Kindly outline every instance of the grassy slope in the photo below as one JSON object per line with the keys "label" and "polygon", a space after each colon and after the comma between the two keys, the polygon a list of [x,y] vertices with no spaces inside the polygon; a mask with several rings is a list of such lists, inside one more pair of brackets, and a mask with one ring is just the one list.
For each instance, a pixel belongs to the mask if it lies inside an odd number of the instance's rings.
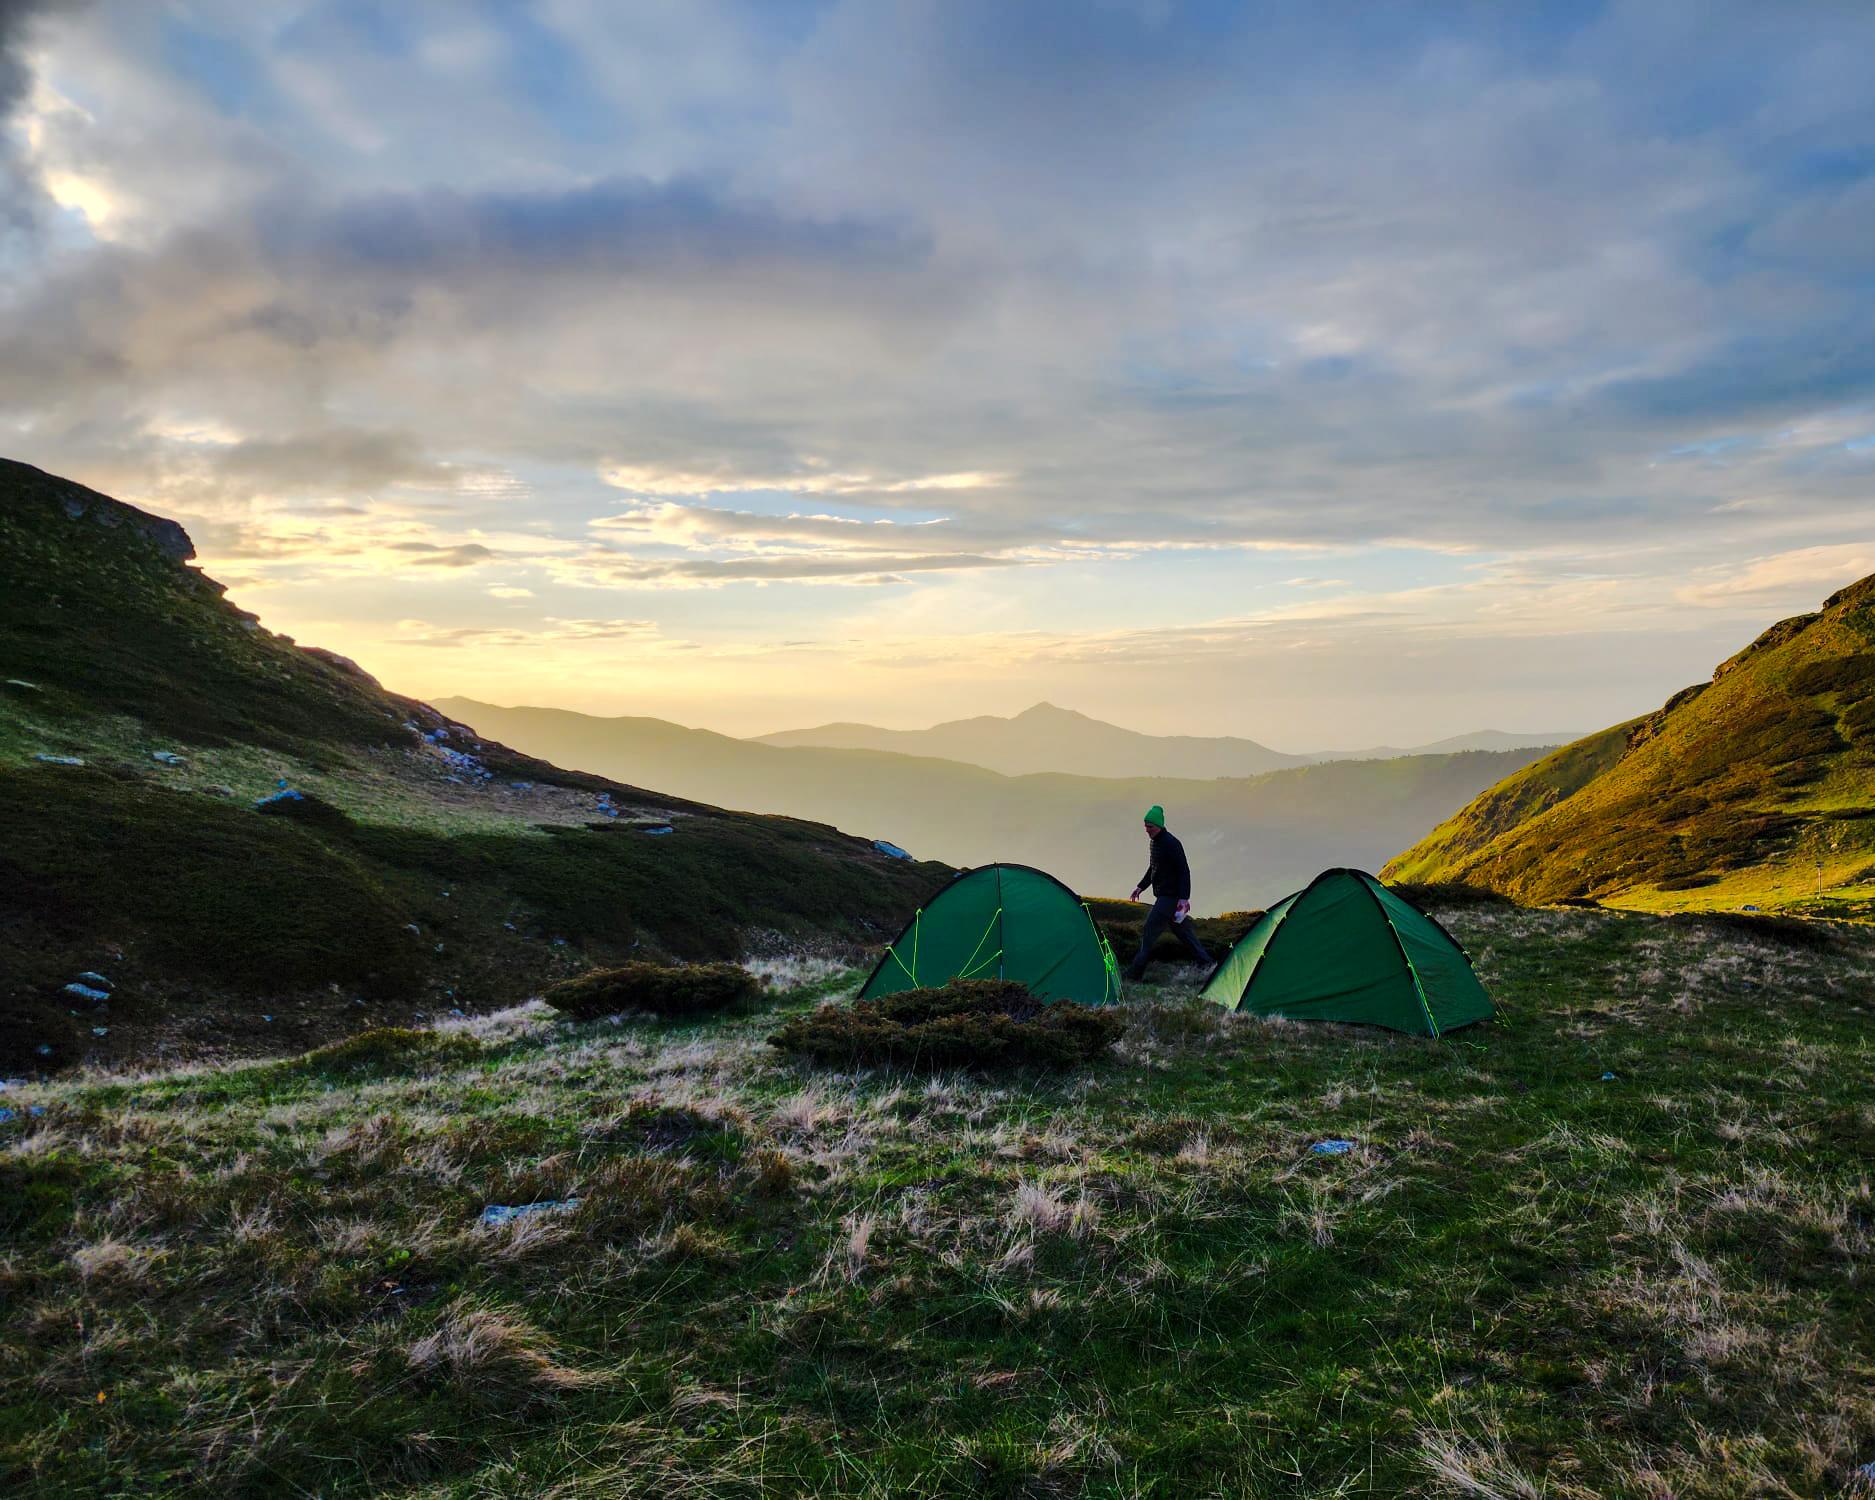
{"label": "grassy slope", "polygon": [[[886,859],[863,842],[813,824],[721,812],[538,762],[490,742],[453,738],[500,775],[490,784],[462,778],[417,734],[446,722],[427,706],[395,697],[343,661],[299,649],[227,604],[216,585],[180,563],[188,544],[178,528],[23,465],[0,463],[0,679],[20,680],[0,687],[0,1073],[91,1056],[147,1055],[155,1047],[246,1052],[289,1048],[368,1021],[513,1002],[584,961],[634,952],[699,957],[745,953],[767,931],[846,942],[887,932],[949,872]],[[282,780],[323,797],[348,815],[314,825],[255,815],[250,804]],[[77,1015],[59,987],[85,969],[118,982],[109,1007]],[[598,793],[609,792],[629,816],[613,824],[595,811]],[[637,830],[668,820],[678,833],[652,840]],[[42,764],[43,754],[79,756],[83,768]],[[184,766],[155,763],[155,750],[180,752]]]}
{"label": "grassy slope", "polygon": [[1450,872],[1505,833],[1572,796],[1617,763],[1627,748],[1627,738],[1640,721],[1634,721],[1573,742],[1503,779],[1387,866],[1390,878],[1414,883],[1448,879]]}
{"label": "grassy slope", "polygon": [[580,765],[726,805],[771,808],[892,840],[920,855],[965,865],[996,859],[1039,865],[1080,890],[1125,891],[1147,863],[1138,818],[1154,802],[1165,806],[1193,861],[1197,907],[1212,912],[1267,905],[1332,865],[1372,867],[1481,790],[1537,757],[1539,751],[1476,752],[1306,766],[1239,780],[1108,779],[1052,774],[1011,777],[957,762],[867,750],[775,747],[645,718],[606,719],[551,709],[505,709],[457,698],[440,705],[506,740],[564,764]]}
{"label": "grassy slope", "polygon": [[1783,622],[1719,668],[1711,683],[1678,695],[1653,716],[1578,741],[1487,792],[1387,866],[1390,879],[1479,884],[1531,902],[1583,896],[1640,909],[1733,907],[1752,903],[1764,908],[1862,916],[1875,912],[1875,578],[1838,593],[1820,613]]}
{"label": "grassy slope", "polygon": [[[1875,1304],[1864,1293],[1871,1246],[1870,945],[1785,949],[1684,918],[1471,908],[1441,914],[1477,957],[1503,1018],[1442,1042],[1232,1017],[1170,997],[1138,1008],[1118,1060],[1069,1079],[825,1075],[782,1062],[761,1039],[813,992],[777,996],[760,1015],[696,1025],[558,1022],[536,1012],[285,1063],[15,1089],[0,1145],[0,1487],[44,1497],[187,1492],[403,1496],[858,1495],[1751,1497],[1835,1493],[1875,1451]],[[576,1211],[490,1232],[477,1226],[481,1206],[573,1195]],[[1352,1138],[1352,1155],[1311,1156],[1322,1137]]]}

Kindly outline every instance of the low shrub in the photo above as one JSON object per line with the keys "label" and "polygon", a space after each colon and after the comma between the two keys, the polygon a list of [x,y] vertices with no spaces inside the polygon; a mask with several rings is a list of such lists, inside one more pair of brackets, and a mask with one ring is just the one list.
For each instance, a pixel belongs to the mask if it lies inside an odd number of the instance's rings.
{"label": "low shrub", "polygon": [[1790,687],[1792,692],[1800,696],[1814,696],[1837,693],[1859,694],[1875,688],[1875,653],[1858,653],[1815,661],[1798,668],[1791,676]]}
{"label": "low shrub", "polygon": [[1843,733],[1858,747],[1875,748],[1875,694],[1845,710],[1839,722]]}
{"label": "low shrub", "polygon": [[1791,916],[1719,911],[1681,915],[1673,920],[1771,945],[1810,950],[1829,951],[1841,946],[1842,934],[1830,923],[1809,921]]}
{"label": "low shrub", "polygon": [[423,1065],[469,1061],[481,1051],[481,1043],[466,1034],[392,1026],[370,1028],[275,1065],[283,1071],[322,1074],[350,1074],[407,1071]]}
{"label": "low shrub", "polygon": [[792,1018],[768,1042],[779,1050],[841,1066],[879,1064],[942,1069],[1028,1066],[1062,1069],[1092,1061],[1106,1052],[1125,1031],[1125,1017],[1112,1009],[1086,1007],[1070,1001],[1043,1002],[1018,983],[999,980],[956,980],[941,988],[920,988],[846,1006],[823,1005],[811,1014]]}
{"label": "low shrub", "polygon": [[1430,908],[1481,907],[1488,906],[1507,907],[1516,905],[1511,898],[1495,890],[1461,882],[1404,883],[1388,882],[1387,889],[1422,912]]}
{"label": "low shrub", "polygon": [[635,961],[617,968],[593,970],[553,986],[542,996],[549,1005],[577,1019],[593,1019],[629,1010],[645,1010],[671,1018],[720,1012],[747,1001],[758,993],[759,987],[753,976],[735,964],[717,963],[677,967]]}
{"label": "low shrub", "polygon": [[1688,749],[1675,770],[1681,785],[1695,785],[1707,781],[1722,783],[1736,779],[1740,766],[1775,767],[1811,757],[1831,755],[1845,747],[1833,714],[1813,704],[1786,701],[1763,703],[1719,733]]}

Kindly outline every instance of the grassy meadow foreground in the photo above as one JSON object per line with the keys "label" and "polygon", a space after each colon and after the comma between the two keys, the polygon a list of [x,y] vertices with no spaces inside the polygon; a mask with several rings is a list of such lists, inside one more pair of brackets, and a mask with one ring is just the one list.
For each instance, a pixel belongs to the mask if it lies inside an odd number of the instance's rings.
{"label": "grassy meadow foreground", "polygon": [[[0,1153],[0,1486],[35,1495],[1148,1495],[1759,1496],[1851,1493],[1875,1452],[1875,1305],[1866,1283],[1875,1217],[1871,1034],[1875,941],[1783,925],[1479,905],[1443,913],[1499,999],[1500,1020],[1438,1041],[1224,1016],[1177,987],[1136,991],[1128,1031],[1111,1060],[1067,1074],[830,1073],[784,1059],[765,1043],[780,1021],[856,984],[855,974],[780,965],[754,1011],[705,1021],[565,1020],[537,1005],[432,1031],[370,1033],[293,1060],[144,1075],[95,1073],[10,1088]],[[484,1207],[577,1199],[572,1206],[483,1227]]]}

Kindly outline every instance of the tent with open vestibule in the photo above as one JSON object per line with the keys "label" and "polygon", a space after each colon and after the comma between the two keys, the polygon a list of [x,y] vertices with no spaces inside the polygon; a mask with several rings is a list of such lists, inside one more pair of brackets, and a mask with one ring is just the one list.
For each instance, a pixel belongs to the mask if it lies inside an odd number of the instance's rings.
{"label": "tent with open vestibule", "polygon": [[941,986],[959,977],[1020,981],[1040,1000],[1071,1000],[1093,1005],[1115,1003],[1121,998],[1118,968],[1107,943],[1081,899],[1055,877],[1024,865],[997,864],[964,871],[917,913],[889,947],[859,993],[864,1000],[915,988]]}
{"label": "tent with open vestibule", "polygon": [[1433,1037],[1493,1015],[1492,1003],[1462,947],[1438,923],[1364,872],[1333,868],[1268,909],[1222,961],[1201,994],[1224,1008],[1291,1019],[1365,1023]]}

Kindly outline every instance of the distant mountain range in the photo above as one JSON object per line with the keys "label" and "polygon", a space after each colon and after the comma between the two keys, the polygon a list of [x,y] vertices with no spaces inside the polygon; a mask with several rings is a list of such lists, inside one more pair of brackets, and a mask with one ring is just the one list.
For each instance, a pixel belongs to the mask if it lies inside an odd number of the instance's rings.
{"label": "distant mountain range", "polygon": [[1718,668],[1709,682],[1688,687],[1652,714],[1572,743],[1494,786],[1389,864],[1393,879],[1483,885],[1529,903],[1584,898],[1630,907],[1722,908],[1744,906],[1833,915],[1875,916],[1875,576],[1832,595],[1821,611],[1780,622]]}
{"label": "distant mountain range", "polygon": [[1104,777],[1052,774],[1011,776],[960,761],[867,749],[777,746],[645,718],[602,718],[549,708],[503,708],[463,698],[445,698],[436,707],[479,731],[560,763],[728,806],[828,821],[850,833],[888,840],[922,857],[966,866],[1004,859],[1043,866],[1085,894],[1125,894],[1146,863],[1140,817],[1147,806],[1162,803],[1193,858],[1198,909],[1209,912],[1265,905],[1331,864],[1375,866],[1484,788],[1538,757],[1538,749],[1476,751],[1290,767],[1246,778]]}
{"label": "distant mountain range", "polygon": [[758,736],[756,742],[779,747],[811,747],[877,751],[940,758],[986,768],[1010,776],[1051,773],[1109,778],[1170,777],[1205,780],[1221,777],[1248,777],[1275,770],[1339,760],[1371,760],[1483,750],[1506,751],[1558,746],[1577,738],[1574,733],[1518,734],[1486,729],[1415,747],[1378,746],[1360,750],[1284,753],[1247,738],[1155,735],[1120,727],[1044,701],[1012,717],[982,716],[945,722],[921,730],[893,730],[860,723],[842,722]]}

